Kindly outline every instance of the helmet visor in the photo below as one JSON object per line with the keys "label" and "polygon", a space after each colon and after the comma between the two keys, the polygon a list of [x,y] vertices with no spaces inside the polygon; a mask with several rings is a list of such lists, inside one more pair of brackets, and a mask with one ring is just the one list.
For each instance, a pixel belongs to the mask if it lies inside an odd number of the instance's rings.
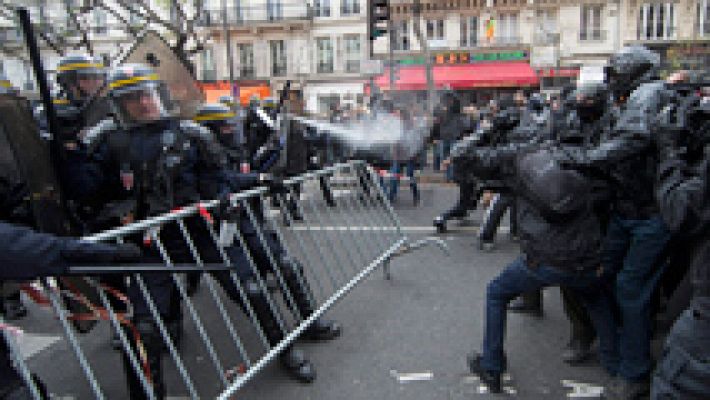
{"label": "helmet visor", "polygon": [[157,86],[151,85],[144,85],[144,86],[120,93],[115,96],[114,101],[117,117],[124,126],[129,126],[154,122],[166,117],[169,115],[166,105],[166,99],[163,98],[162,92]]}

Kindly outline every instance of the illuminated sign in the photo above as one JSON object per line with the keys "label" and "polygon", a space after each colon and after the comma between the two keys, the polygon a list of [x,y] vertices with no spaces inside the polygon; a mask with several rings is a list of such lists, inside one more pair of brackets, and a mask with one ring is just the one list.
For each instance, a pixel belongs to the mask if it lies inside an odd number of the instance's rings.
{"label": "illuminated sign", "polygon": [[[442,65],[465,64],[484,62],[501,61],[529,61],[529,55],[527,51],[519,51],[497,52],[490,52],[476,53],[456,51],[440,52],[435,53],[432,57],[434,65]],[[415,57],[399,60],[399,65],[421,65],[425,64],[425,57]]]}

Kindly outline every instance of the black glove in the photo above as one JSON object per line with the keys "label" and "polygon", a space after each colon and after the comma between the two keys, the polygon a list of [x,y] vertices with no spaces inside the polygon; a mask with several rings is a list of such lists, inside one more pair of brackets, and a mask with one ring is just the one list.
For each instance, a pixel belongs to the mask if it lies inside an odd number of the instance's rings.
{"label": "black glove", "polygon": [[67,262],[71,264],[112,264],[131,263],[138,262],[141,257],[141,249],[133,243],[119,244],[91,243],[72,240],[62,252],[62,255]]}

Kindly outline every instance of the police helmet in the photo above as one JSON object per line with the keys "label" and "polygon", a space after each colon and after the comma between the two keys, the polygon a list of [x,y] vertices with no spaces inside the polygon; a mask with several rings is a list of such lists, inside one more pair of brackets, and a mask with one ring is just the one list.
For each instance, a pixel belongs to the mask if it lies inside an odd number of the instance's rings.
{"label": "police helmet", "polygon": [[0,95],[14,95],[18,93],[18,91],[7,78],[4,74],[0,73]]}
{"label": "police helmet", "polygon": [[196,116],[192,119],[196,122],[210,129],[215,135],[221,143],[227,146],[231,146],[235,144],[235,139],[239,122],[234,111],[224,104],[218,103],[208,103],[201,106],[198,110]]}
{"label": "police helmet", "polygon": [[99,91],[105,82],[105,67],[102,61],[97,58],[84,54],[70,55],[61,58],[57,67],[57,82],[66,93],[69,100],[73,102],[84,102]]}
{"label": "police helmet", "polygon": [[108,78],[108,99],[120,125],[125,128],[129,128],[155,122],[170,117],[170,98],[167,87],[154,70],[146,65],[142,64],[127,64],[112,69]]}
{"label": "police helmet", "polygon": [[658,78],[660,62],[660,56],[656,53],[643,46],[628,46],[623,48],[611,56],[608,65],[605,69],[607,82],[614,95],[617,100],[623,100],[627,98],[635,88],[641,84]]}

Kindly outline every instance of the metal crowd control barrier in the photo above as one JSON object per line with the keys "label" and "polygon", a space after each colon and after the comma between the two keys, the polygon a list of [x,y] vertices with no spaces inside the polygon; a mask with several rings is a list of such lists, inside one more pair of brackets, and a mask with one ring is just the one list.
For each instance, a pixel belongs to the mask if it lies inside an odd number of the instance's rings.
{"label": "metal crowd control barrier", "polygon": [[[177,390],[193,399],[213,397],[228,399],[291,344],[331,307],[377,268],[388,264],[393,257],[431,242],[447,248],[439,239],[427,238],[413,243],[404,235],[395,212],[387,201],[374,172],[365,163],[354,161],[297,176],[285,182],[286,193],[272,193],[262,187],[230,195],[232,216],[237,211],[240,219],[231,225],[213,220],[214,211],[222,210],[219,199],[194,205],[157,217],[123,226],[84,238],[88,241],[121,241],[139,233],[157,250],[167,271],[184,271],[173,258],[172,241],[164,241],[160,235],[170,226],[181,236],[195,265],[205,268],[202,287],[209,295],[190,297],[182,273],[171,273],[182,308],[197,334],[190,343],[202,347],[201,356],[210,363],[214,373],[205,374],[205,365],[196,365],[195,357],[187,359],[171,335],[146,284],[145,274],[131,274],[130,279],[142,296],[159,331],[168,356],[175,368],[162,373],[173,373],[182,384],[182,390],[170,384],[171,392]],[[109,299],[116,292],[92,278],[86,277],[97,291],[93,308],[97,319],[108,320],[148,398],[155,399],[150,373],[145,373],[143,353],[135,351],[127,330],[127,315],[117,312]],[[95,397],[99,399],[117,397],[107,393],[84,350],[55,283],[50,279],[45,283],[44,290]],[[235,245],[244,251],[247,269],[277,320],[282,339],[276,344],[269,342],[244,286],[244,277],[239,275],[228,250]],[[296,295],[286,280],[285,271],[272,242],[279,242],[290,260],[299,260],[303,270],[296,269],[296,277],[312,306],[309,315],[301,315]],[[207,260],[200,243],[204,243],[205,235],[209,243],[216,245],[222,267],[227,266],[240,303],[236,308],[212,273],[215,260]],[[36,399],[39,392],[30,379],[29,371],[19,358],[20,369]],[[265,250],[266,257],[256,258],[252,244],[255,239]],[[199,240],[190,233],[196,220],[203,226]],[[324,200],[325,191],[330,191],[334,200],[330,205]],[[242,229],[248,221],[254,229],[246,233]],[[251,243],[245,238],[251,234]]]}

